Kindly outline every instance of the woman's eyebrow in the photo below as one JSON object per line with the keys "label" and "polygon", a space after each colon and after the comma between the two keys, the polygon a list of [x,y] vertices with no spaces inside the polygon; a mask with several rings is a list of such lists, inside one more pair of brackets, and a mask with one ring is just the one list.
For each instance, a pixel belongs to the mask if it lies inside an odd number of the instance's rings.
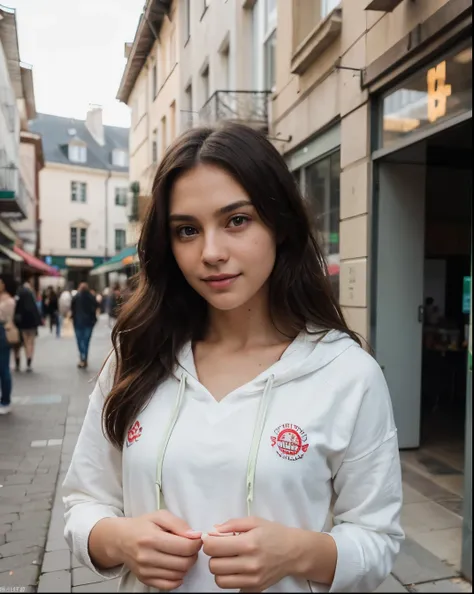
{"label": "woman's eyebrow", "polygon": [[[227,214],[239,208],[246,206],[252,206],[252,202],[248,200],[241,200],[229,204],[217,210],[215,214]],[[175,221],[179,221],[194,222],[198,220],[194,215],[185,214],[173,213],[175,214],[170,214],[169,219],[170,222]]]}

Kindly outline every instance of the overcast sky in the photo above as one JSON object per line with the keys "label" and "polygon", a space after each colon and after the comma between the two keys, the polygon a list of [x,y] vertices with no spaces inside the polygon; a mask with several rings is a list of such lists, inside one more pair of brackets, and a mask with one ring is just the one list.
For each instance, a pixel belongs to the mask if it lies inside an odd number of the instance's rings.
{"label": "overcast sky", "polygon": [[128,126],[130,121],[129,108],[115,99],[125,64],[124,45],[125,41],[132,41],[145,0],[0,0],[0,4],[16,9],[21,60],[33,66],[37,112],[47,113],[84,119],[89,104],[101,104],[104,110],[104,123],[109,125]]}

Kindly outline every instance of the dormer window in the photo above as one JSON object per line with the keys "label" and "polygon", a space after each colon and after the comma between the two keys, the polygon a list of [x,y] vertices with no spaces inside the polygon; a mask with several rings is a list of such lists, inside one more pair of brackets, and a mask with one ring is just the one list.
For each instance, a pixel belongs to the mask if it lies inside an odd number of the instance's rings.
{"label": "dormer window", "polygon": [[122,149],[114,149],[112,152],[112,165],[119,167],[127,167],[128,165],[128,152]]}
{"label": "dormer window", "polygon": [[80,163],[86,163],[87,159],[87,147],[84,143],[75,141],[69,143],[68,148],[68,157],[71,162]]}

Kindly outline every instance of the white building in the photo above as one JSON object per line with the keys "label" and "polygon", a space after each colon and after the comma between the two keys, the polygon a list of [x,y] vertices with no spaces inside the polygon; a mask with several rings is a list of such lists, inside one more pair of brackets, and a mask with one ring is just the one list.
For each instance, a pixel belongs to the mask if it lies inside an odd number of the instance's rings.
{"label": "white building", "polygon": [[32,131],[41,134],[43,142],[45,166],[40,175],[40,253],[47,263],[60,269],[68,281],[75,285],[82,280],[86,280],[91,270],[122,251],[126,245],[128,181],[128,129],[103,125],[101,107],[92,107],[88,113],[85,121],[43,114],[39,114],[31,126]]}

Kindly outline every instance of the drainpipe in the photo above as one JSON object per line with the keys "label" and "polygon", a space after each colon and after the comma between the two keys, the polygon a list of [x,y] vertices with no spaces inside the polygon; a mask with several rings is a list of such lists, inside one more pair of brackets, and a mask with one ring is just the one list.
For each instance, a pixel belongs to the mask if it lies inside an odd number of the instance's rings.
{"label": "drainpipe", "polygon": [[109,182],[112,176],[112,172],[109,168],[108,173],[105,182],[105,239],[105,248],[104,253],[105,260],[106,262],[109,256],[108,250],[109,232]]}

